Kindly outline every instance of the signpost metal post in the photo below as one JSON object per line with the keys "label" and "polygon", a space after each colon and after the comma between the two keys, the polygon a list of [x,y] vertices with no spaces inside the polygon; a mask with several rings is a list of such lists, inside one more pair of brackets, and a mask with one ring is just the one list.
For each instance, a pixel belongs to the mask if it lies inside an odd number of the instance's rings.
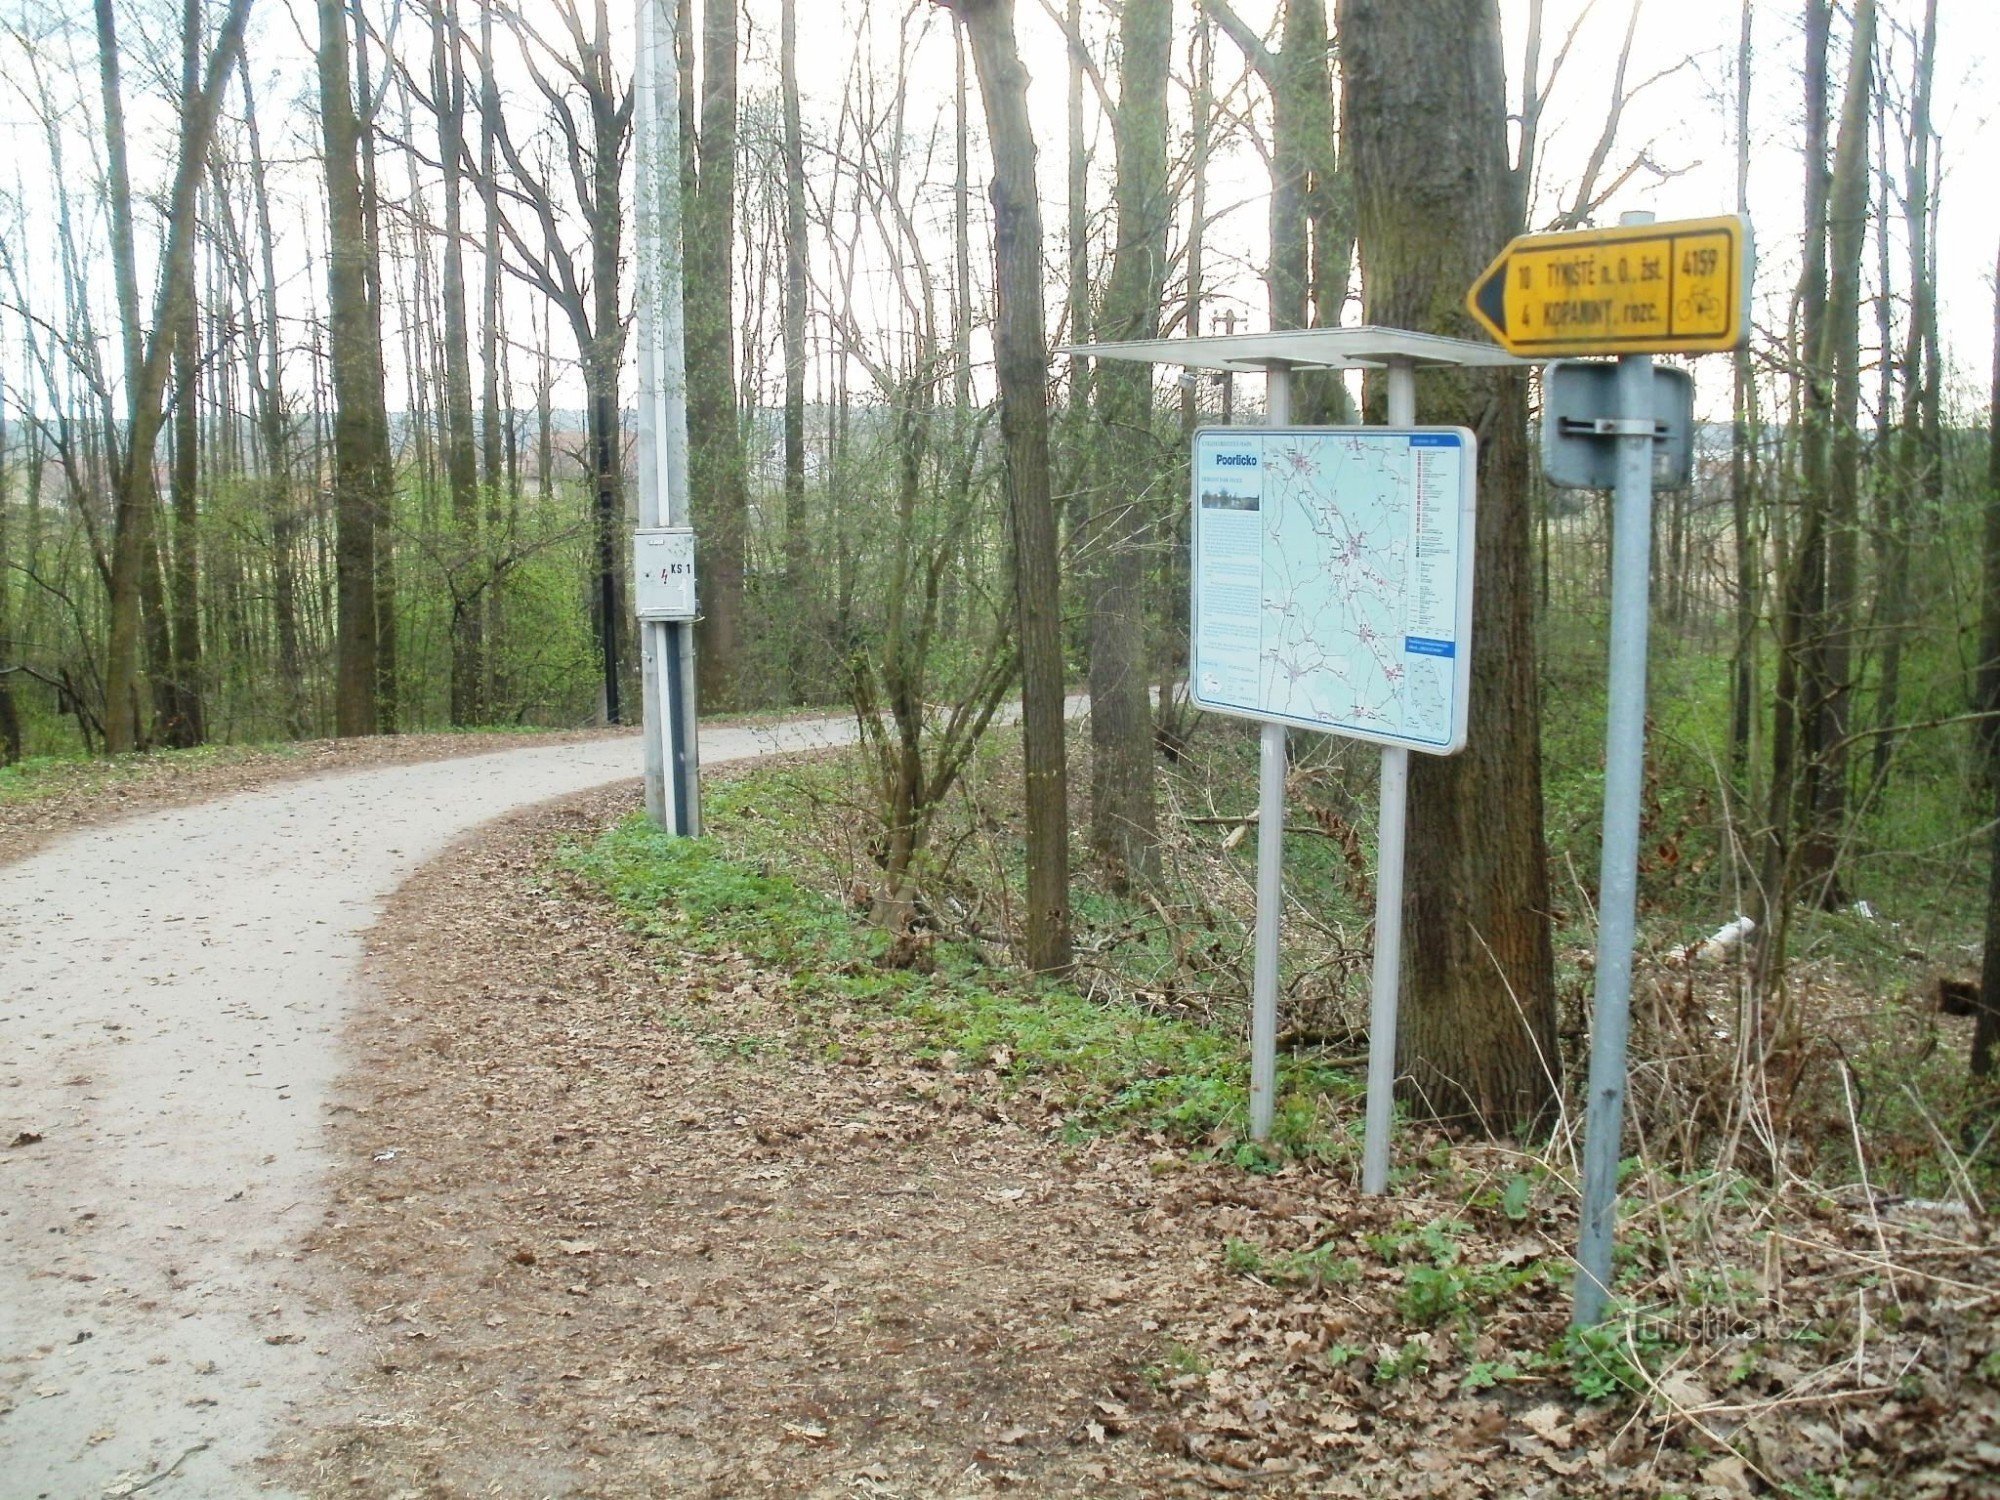
{"label": "signpost metal post", "polygon": [[[1643,788],[1654,430],[1652,355],[1637,353],[1620,356],[1616,486],[1613,498],[1611,605],[1604,802],[1597,945],[1583,1171],[1581,1227],[1572,1321],[1580,1328],[1601,1321],[1611,1291],[1636,918],[1637,856]],[[1651,213],[1627,213],[1623,225],[1649,224]]]}
{"label": "signpost metal post", "polygon": [[[656,533],[690,526],[682,280],[678,73],[672,0],[639,0],[635,111],[638,285],[639,403],[637,412],[640,527]],[[699,769],[694,667],[694,594],[691,586],[660,615],[640,620],[647,812],[654,822],[670,833],[691,837],[700,834]],[[643,539],[634,554],[646,552]]]}
{"label": "signpost metal post", "polygon": [[1545,448],[1564,460],[1547,468],[1552,484],[1579,485],[1597,481],[1595,463],[1577,465],[1558,439],[1598,439],[1615,444],[1610,641],[1598,931],[1574,1324],[1584,1328],[1602,1320],[1611,1295],[1636,916],[1638,838],[1643,787],[1652,495],[1657,444],[1673,469],[1676,445],[1692,438],[1684,382],[1656,380],[1651,356],[1735,350],[1747,336],[1754,267],[1752,227],[1742,215],[1656,224],[1650,212],[1632,212],[1616,228],[1518,237],[1499,254],[1467,293],[1467,309],[1509,352],[1526,357],[1617,355],[1615,415],[1575,410],[1588,402],[1590,381],[1552,380],[1544,389]]}

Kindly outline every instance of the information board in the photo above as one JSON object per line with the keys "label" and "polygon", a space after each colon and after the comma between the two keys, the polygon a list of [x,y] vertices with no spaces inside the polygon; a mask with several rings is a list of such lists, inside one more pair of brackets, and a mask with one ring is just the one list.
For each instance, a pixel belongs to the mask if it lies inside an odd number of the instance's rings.
{"label": "information board", "polygon": [[1217,428],[1196,433],[1193,468],[1191,697],[1203,709],[1441,754],[1453,753],[1464,745],[1470,665],[1476,442],[1467,428]]}

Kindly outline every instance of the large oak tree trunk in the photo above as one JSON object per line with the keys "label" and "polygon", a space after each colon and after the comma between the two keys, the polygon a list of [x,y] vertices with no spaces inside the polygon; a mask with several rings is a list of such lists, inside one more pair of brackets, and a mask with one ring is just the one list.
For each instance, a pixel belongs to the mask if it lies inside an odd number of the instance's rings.
{"label": "large oak tree trunk", "polygon": [[[1467,749],[1453,758],[1413,757],[1409,832],[1406,991],[1399,1061],[1404,1097],[1427,1116],[1497,1130],[1527,1130],[1542,1120],[1555,1098],[1558,1064],[1541,783],[1523,376],[1514,371],[1471,371],[1427,377],[1420,414],[1426,421],[1468,424],[1479,438],[1478,568],[1473,619],[1473,678]],[[1472,332],[1461,299],[1487,260],[1517,229],[1506,151],[1506,98],[1495,0],[1343,0],[1340,10],[1347,158],[1356,196],[1366,318],[1369,323],[1463,336]]]}

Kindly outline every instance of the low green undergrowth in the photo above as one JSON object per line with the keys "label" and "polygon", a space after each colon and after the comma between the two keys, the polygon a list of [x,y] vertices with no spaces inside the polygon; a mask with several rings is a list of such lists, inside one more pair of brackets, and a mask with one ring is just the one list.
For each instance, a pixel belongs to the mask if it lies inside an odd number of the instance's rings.
{"label": "low green undergrowth", "polygon": [[[679,947],[703,953],[738,952],[782,976],[796,1021],[810,1032],[838,1011],[876,1012],[903,1022],[896,1035],[910,1056],[968,1070],[992,1069],[1012,1088],[1032,1087],[1078,1132],[1123,1128],[1159,1132],[1179,1144],[1231,1152],[1248,1167],[1268,1166],[1289,1158],[1346,1159],[1351,1144],[1325,1104],[1352,1096],[1359,1085],[1348,1072],[1326,1067],[1307,1052],[1281,1061],[1281,1104],[1269,1149],[1242,1140],[1247,1122],[1246,1055],[1242,1040],[1195,1021],[1159,1015],[1129,1004],[1100,1000],[990,964],[966,944],[931,944],[922,969],[889,965],[890,940],[822,892],[801,884],[771,859],[736,858],[715,838],[677,841],[637,816],[561,856],[562,866],[611,898],[642,931]],[[711,823],[728,804],[710,804]]]}

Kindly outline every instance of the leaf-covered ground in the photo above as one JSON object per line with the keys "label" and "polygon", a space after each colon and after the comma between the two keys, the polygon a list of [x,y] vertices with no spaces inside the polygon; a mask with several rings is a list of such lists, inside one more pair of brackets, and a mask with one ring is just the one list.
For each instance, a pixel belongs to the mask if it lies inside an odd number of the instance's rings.
{"label": "leaf-covered ground", "polygon": [[[357,1027],[355,1073],[334,1127],[345,1169],[309,1257],[348,1289],[372,1354],[353,1391],[273,1463],[272,1478],[317,1495],[1359,1495],[1372,1496],[1745,1495],[1985,1496],[2000,1493],[1999,1265],[1980,1221],[1946,1210],[1820,1195],[1781,1205],[1697,1181],[1635,1183],[1626,1235],[1632,1296],[1671,1286],[1676,1298],[1584,1345],[1565,1338],[1573,1216],[1560,1162],[1406,1136],[1399,1196],[1369,1200],[1341,1164],[1259,1171],[1135,1128],[1083,1129],[1060,1077],[1021,1076],[1003,1050],[935,1055],[919,1016],[803,992],[791,972],[634,930],[626,912],[558,864],[558,845],[588,842],[630,810],[629,792],[524,817],[433,865],[400,894],[377,935],[375,1002]],[[1706,1282],[1678,1260],[1695,1246],[1715,1268]]]}

